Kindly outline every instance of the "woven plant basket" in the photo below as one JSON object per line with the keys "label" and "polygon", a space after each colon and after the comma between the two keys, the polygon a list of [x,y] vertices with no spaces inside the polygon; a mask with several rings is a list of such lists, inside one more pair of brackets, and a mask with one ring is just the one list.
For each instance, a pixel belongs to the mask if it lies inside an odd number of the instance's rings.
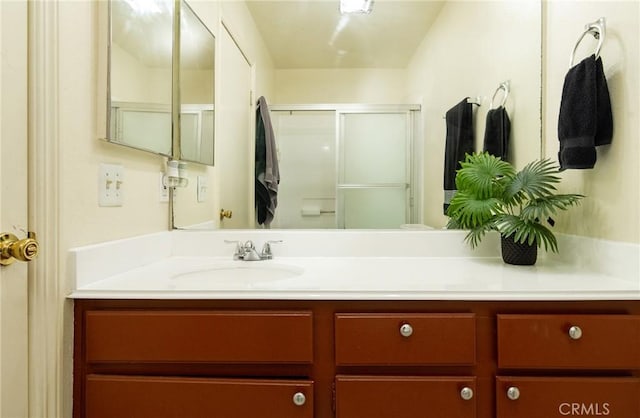
{"label": "woven plant basket", "polygon": [[513,235],[507,237],[501,236],[501,245],[503,261],[508,264],[517,265],[534,265],[537,260],[537,247],[535,244],[531,245],[527,243],[518,243],[514,241]]}

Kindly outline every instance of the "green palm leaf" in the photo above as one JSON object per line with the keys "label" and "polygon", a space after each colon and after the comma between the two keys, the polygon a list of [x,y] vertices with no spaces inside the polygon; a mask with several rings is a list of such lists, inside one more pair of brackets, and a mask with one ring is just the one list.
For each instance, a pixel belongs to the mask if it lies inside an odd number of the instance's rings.
{"label": "green palm leaf", "polygon": [[455,218],[462,228],[472,228],[485,223],[493,217],[495,213],[500,211],[500,200],[495,198],[477,199],[473,194],[463,190],[459,190],[451,200],[447,213],[450,217]]}
{"label": "green palm leaf", "polygon": [[514,215],[500,215],[494,222],[495,227],[503,236],[508,237],[512,235],[515,242],[533,244],[539,247],[544,246],[544,250],[550,250],[557,253],[557,240],[551,231],[546,227],[538,222],[526,220]]}
{"label": "green palm leaf", "polygon": [[482,199],[499,196],[503,192],[504,188],[505,179],[514,175],[514,169],[510,164],[486,153],[467,155],[464,162],[461,162],[461,169],[457,170],[456,181],[456,186],[458,190],[465,190],[474,194],[477,198]]}
{"label": "green palm leaf", "polygon": [[580,199],[584,197],[583,195],[575,194],[563,194],[559,195],[554,195],[543,198],[537,198],[532,200],[525,206],[520,214],[522,218],[530,221],[541,220],[545,220],[554,215],[560,210],[565,210],[572,206],[579,204]]}
{"label": "green palm leaf", "polygon": [[560,179],[557,175],[558,171],[558,167],[548,159],[533,162],[526,165],[521,171],[516,174],[511,182],[507,187],[505,191],[505,199],[508,201],[514,201],[519,204],[528,199],[535,199],[551,195],[556,189],[554,185],[559,183]]}

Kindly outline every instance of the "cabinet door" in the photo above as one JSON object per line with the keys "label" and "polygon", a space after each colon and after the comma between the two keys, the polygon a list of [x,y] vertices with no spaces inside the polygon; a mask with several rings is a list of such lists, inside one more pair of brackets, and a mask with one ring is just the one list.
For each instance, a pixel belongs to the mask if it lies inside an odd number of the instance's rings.
{"label": "cabinet door", "polygon": [[313,323],[311,311],[126,311],[87,311],[86,316],[86,358],[89,363],[108,362],[189,362],[279,364],[309,364],[313,362]]}
{"label": "cabinet door", "polygon": [[335,354],[336,364],[341,366],[356,365],[474,365],[476,358],[476,340],[475,315],[466,313],[438,314],[405,313],[401,314],[393,313],[365,314],[355,313],[335,314]]}
{"label": "cabinet door", "polygon": [[497,418],[559,418],[569,416],[609,416],[615,418],[640,418],[640,378],[593,378],[497,377],[496,391],[497,397]]}
{"label": "cabinet door", "polygon": [[535,369],[640,369],[640,315],[508,315],[498,315],[498,364],[500,368]]}
{"label": "cabinet door", "polygon": [[471,418],[476,416],[475,387],[475,377],[437,377],[361,376],[336,376],[336,418]]}
{"label": "cabinet door", "polygon": [[86,392],[85,418],[113,418],[118,417],[141,418],[258,418],[311,418],[313,414],[313,381],[273,380],[182,378],[91,375],[87,377]]}

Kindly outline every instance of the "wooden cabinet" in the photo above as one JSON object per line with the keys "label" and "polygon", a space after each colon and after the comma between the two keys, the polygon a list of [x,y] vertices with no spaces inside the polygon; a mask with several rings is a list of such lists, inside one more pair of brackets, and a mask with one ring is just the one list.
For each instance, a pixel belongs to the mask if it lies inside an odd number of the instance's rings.
{"label": "wooden cabinet", "polygon": [[640,316],[636,315],[529,315],[497,315],[498,343],[498,364],[500,368],[537,369],[640,369]]}
{"label": "wooden cabinet", "polygon": [[640,301],[529,302],[433,301],[178,300],[77,300],[75,304],[74,347],[74,418],[130,417],[297,418],[558,418],[566,416],[640,418]]}
{"label": "wooden cabinet", "polygon": [[430,314],[408,313],[395,314],[391,313],[354,313],[346,314],[340,313],[335,315],[335,349],[337,365],[474,365],[476,350],[475,341],[476,335],[474,314]]}
{"label": "wooden cabinet", "polygon": [[471,377],[428,377],[394,376],[336,376],[336,418],[438,418],[442,417],[453,418],[474,418],[476,414],[476,403],[473,395],[476,389],[475,378]]}
{"label": "wooden cabinet", "polygon": [[313,418],[313,383],[305,380],[227,379],[133,376],[88,375],[86,385],[85,416],[95,418],[136,417],[173,418],[250,417],[273,418]]}
{"label": "wooden cabinet", "polygon": [[640,418],[640,378],[610,377],[512,377],[501,376],[496,379],[497,413],[497,418],[558,418],[570,416],[582,416],[586,417],[607,416],[618,418]]}
{"label": "wooden cabinet", "polygon": [[[640,380],[637,376],[640,368],[640,315],[572,315],[498,314],[497,319],[499,375],[496,380],[497,418],[550,418],[570,416],[611,416],[617,418],[640,418]],[[501,376],[508,371],[509,376]],[[528,376],[535,371],[536,376]],[[557,375],[560,369],[562,376]]]}
{"label": "wooden cabinet", "polygon": [[173,310],[143,311],[120,310],[116,311],[86,311],[86,358],[88,362],[180,362],[243,363],[313,363],[313,338],[312,313],[308,311],[269,312],[243,311],[181,311]]}

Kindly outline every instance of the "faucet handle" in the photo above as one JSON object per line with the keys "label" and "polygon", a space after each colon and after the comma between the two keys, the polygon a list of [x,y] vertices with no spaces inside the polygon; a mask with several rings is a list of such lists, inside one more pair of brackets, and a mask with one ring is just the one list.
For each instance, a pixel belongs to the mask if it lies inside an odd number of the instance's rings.
{"label": "faucet handle", "polygon": [[280,243],[284,242],[282,241],[284,240],[269,240],[264,243],[262,250],[261,257],[263,259],[271,259],[273,258],[273,254],[271,250],[271,244]]}
{"label": "faucet handle", "polygon": [[241,247],[241,242],[237,240],[226,240],[225,238],[224,242],[227,244],[235,244],[236,246],[235,251],[233,255],[234,260],[241,259],[244,253],[242,245]]}

